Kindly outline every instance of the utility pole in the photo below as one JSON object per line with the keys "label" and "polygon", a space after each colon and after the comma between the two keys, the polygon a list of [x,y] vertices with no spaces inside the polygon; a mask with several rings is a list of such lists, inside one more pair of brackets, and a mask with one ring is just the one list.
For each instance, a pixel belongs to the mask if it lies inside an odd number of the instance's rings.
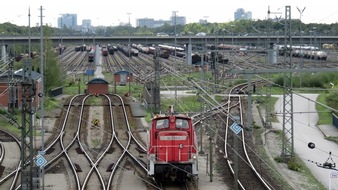
{"label": "utility pole", "polygon": [[[130,17],[131,13],[127,13],[128,15],[128,55],[129,53],[128,58],[128,64],[131,64],[130,63],[131,51],[130,33],[130,27],[131,29],[130,21]],[[129,65],[128,65],[128,78],[127,76],[129,84],[128,96],[130,96],[130,75],[131,71],[130,70]]]}
{"label": "utility pole", "polygon": [[128,63],[130,59],[130,57],[131,56],[130,53],[131,53],[130,50],[130,26],[131,28],[130,23],[130,17],[131,13],[127,13],[128,15],[128,48],[129,56],[128,54],[129,59],[128,57]]}
{"label": "utility pole", "polygon": [[[44,125],[44,58],[43,54],[44,56],[43,35],[43,9],[41,5],[40,10],[40,52],[41,50],[40,57],[40,63],[41,81],[41,90],[39,94],[38,95],[40,99],[40,106],[41,124],[41,152],[43,155],[45,150],[44,143],[44,136],[45,132]],[[42,190],[44,189],[44,166],[40,166],[41,170],[42,184]]]}
{"label": "utility pole", "polygon": [[[174,25],[174,63],[176,66],[176,16],[178,11],[173,11]],[[177,97],[177,82],[175,82],[175,108],[178,108]],[[176,81],[176,76],[175,79]]]}
{"label": "utility pole", "polygon": [[131,93],[131,84],[130,86],[131,80],[131,73],[129,72],[127,77],[128,81],[129,91],[128,89],[128,94],[130,97]]}
{"label": "utility pole", "polygon": [[14,86],[15,84],[13,76],[13,61],[10,61],[9,64],[8,75],[8,79],[9,89],[8,98],[9,102],[8,103],[8,111],[9,113],[13,113],[15,105],[15,102],[14,97],[16,97]]}
{"label": "utility pole", "polygon": [[29,31],[29,35],[28,46],[29,51],[28,49],[28,55],[30,59],[31,57],[31,34],[30,19],[30,15],[31,17],[30,12],[30,7],[29,9],[28,18],[29,18],[28,22],[29,28],[28,27]]}
{"label": "utility pole", "polygon": [[217,76],[216,61],[215,50],[215,45],[211,45],[210,50],[211,48],[211,69],[213,73],[214,84],[212,88],[213,88],[213,94],[217,93],[216,92]]}
{"label": "utility pole", "polygon": [[[294,125],[293,118],[293,81],[292,72],[284,72],[283,98],[283,120],[282,151],[281,156],[285,159],[292,157],[294,157],[294,138],[293,129]],[[286,70],[292,68],[291,48],[287,48],[292,46],[291,35],[291,7],[286,5],[285,9],[284,38],[284,69]]]}
{"label": "utility pole", "polygon": [[251,78],[252,80],[252,75],[248,74],[250,75],[247,75],[248,81],[248,99],[247,97],[248,104],[247,121],[247,126],[249,130],[253,131],[252,122],[253,118],[252,120],[252,92],[253,94],[252,90],[252,86],[251,82],[252,84]]}
{"label": "utility pole", "polygon": [[214,181],[213,180],[213,170],[212,172],[213,168],[213,147],[211,134],[208,135],[210,135],[209,138],[209,153],[210,157],[209,155],[210,161],[210,169],[209,167],[210,171],[209,169],[210,178],[210,182]]}
{"label": "utility pole", "polygon": [[63,42],[63,14],[59,14],[61,15],[60,20],[61,36],[61,43],[60,41],[62,47]]}
{"label": "utility pole", "polygon": [[[301,19],[304,11],[305,11],[306,7],[304,7],[301,11],[301,9],[297,7],[297,9],[300,15],[300,23],[299,27],[300,43],[301,59],[301,60],[298,65],[297,67],[300,69],[303,67],[304,63],[304,56],[303,56],[305,52],[304,51],[303,49],[302,51],[303,38],[302,23]],[[303,77],[299,76],[300,82],[300,88],[302,84],[302,78]]]}
{"label": "utility pole", "polygon": [[24,66],[22,76],[21,89],[22,87],[22,115],[21,138],[21,190],[29,190],[39,188],[38,184],[32,182],[34,178],[38,177],[38,172],[35,166],[33,169],[33,125],[32,127],[33,120],[33,116],[35,112],[32,108],[32,102],[35,95],[35,85],[32,79],[32,60],[29,58],[24,60]]}
{"label": "utility pole", "polygon": [[200,149],[199,153],[200,155],[204,154],[203,147],[203,127],[204,129],[203,121],[201,121],[200,124],[200,132],[199,130],[200,134]]}
{"label": "utility pole", "polygon": [[150,99],[152,99],[153,109],[154,107],[154,112],[157,113],[160,111],[160,60],[159,56],[160,54],[160,50],[158,46],[157,45],[155,49],[154,62],[154,82],[150,85],[152,85],[151,92],[151,96],[154,97]]}
{"label": "utility pole", "polygon": [[[33,120],[33,115],[35,112],[32,108],[32,101],[35,94],[35,89],[34,84],[32,78],[32,64],[30,46],[30,36],[29,39],[29,55],[28,59],[24,59],[23,62],[24,63],[23,68],[21,86],[21,96],[22,101],[21,108],[22,114],[21,137],[21,190],[29,190],[34,189],[35,185],[33,185],[33,170],[35,178],[38,172],[33,168],[33,128],[32,124]],[[30,27],[30,8],[29,10],[28,16],[29,20],[29,29]],[[29,31],[29,37],[30,35],[30,29]]]}

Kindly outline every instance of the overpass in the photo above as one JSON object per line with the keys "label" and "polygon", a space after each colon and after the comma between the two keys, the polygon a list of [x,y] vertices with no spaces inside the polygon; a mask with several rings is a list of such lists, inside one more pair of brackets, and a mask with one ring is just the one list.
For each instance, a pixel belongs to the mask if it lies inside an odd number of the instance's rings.
{"label": "overpass", "polygon": [[[127,44],[130,38],[130,43],[152,44],[165,43],[170,44],[174,44],[175,40],[174,36],[163,37],[151,36],[114,36],[110,37],[104,36],[88,36],[55,36],[49,37],[55,45],[60,43],[65,44],[91,44],[95,43],[104,44],[114,44],[123,43]],[[176,36],[176,44],[181,45],[186,44],[190,42],[194,45],[209,43],[220,43],[240,45],[262,45],[271,43],[284,44],[284,36],[266,36],[261,35],[249,36],[231,36],[228,35],[224,36]],[[321,45],[325,43],[333,43],[338,44],[338,36],[315,36],[292,36],[291,39],[293,45],[302,44],[315,44]],[[1,38],[2,44],[28,44],[29,38],[28,36],[2,36]],[[31,43],[40,43],[40,36],[30,36]]]}

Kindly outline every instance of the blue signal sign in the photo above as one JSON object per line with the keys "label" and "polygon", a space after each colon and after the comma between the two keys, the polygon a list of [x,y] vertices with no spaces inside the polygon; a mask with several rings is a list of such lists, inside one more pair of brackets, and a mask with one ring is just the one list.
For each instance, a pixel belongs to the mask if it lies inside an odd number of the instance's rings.
{"label": "blue signal sign", "polygon": [[243,128],[239,127],[241,126],[236,123],[233,123],[230,127],[231,130],[236,134],[240,133],[242,129]]}
{"label": "blue signal sign", "polygon": [[47,162],[47,161],[43,156],[39,154],[39,155],[36,156],[34,162],[35,160],[36,165],[40,167],[41,169]]}

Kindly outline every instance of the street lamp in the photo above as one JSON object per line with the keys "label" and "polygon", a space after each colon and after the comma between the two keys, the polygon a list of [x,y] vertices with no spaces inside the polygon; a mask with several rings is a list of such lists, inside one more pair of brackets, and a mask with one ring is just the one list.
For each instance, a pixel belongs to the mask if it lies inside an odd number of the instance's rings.
{"label": "street lamp", "polygon": [[316,33],[317,27],[313,27],[313,38],[314,38],[313,42],[314,50],[318,49],[316,48],[317,44]]}
{"label": "street lamp", "polygon": [[62,17],[59,17],[60,21],[60,29],[61,37],[60,41],[61,47],[63,43],[63,14],[58,14]]}
{"label": "street lamp", "polygon": [[232,43],[232,47],[234,45],[234,41],[233,37],[234,33],[234,29],[233,29],[235,25],[231,25],[231,29]]}
{"label": "street lamp", "polygon": [[313,47],[312,40],[312,36],[311,38],[313,31],[311,30],[309,31],[310,39],[310,49],[312,45]]}

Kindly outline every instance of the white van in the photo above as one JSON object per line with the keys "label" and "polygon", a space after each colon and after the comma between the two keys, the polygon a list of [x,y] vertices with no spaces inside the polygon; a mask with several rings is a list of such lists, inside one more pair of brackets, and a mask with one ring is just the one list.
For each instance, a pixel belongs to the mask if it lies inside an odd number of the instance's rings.
{"label": "white van", "polygon": [[206,36],[206,33],[202,32],[200,32],[195,35],[197,36]]}

